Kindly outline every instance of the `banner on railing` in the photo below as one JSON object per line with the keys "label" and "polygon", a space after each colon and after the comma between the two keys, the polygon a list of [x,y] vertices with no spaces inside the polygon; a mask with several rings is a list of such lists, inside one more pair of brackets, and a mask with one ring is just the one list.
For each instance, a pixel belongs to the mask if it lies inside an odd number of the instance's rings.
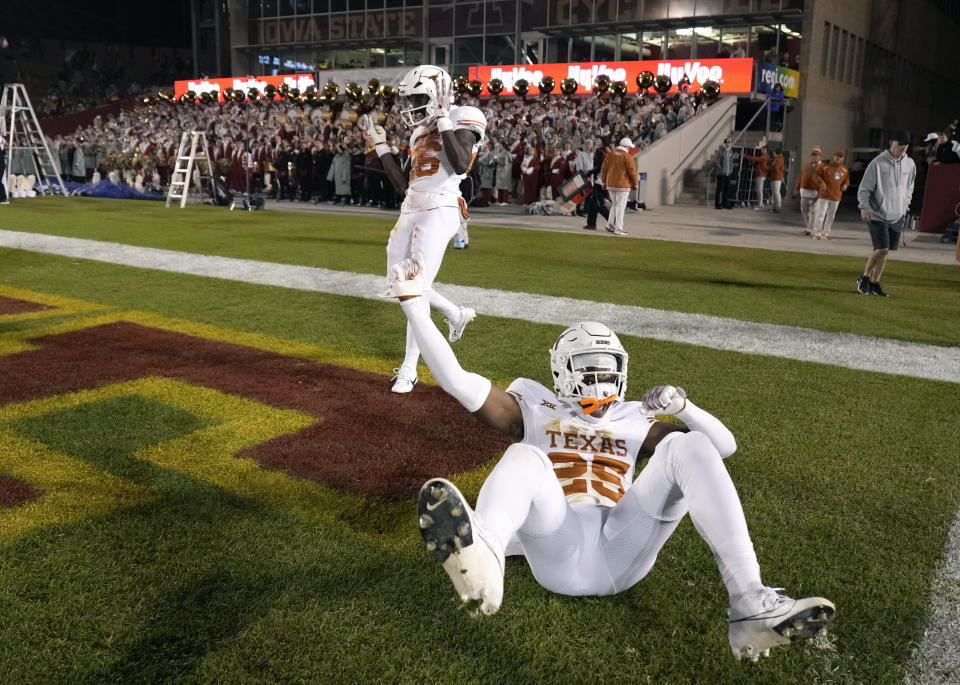
{"label": "banner on railing", "polygon": [[302,93],[308,86],[315,85],[315,80],[313,74],[296,74],[294,75],[276,75],[232,77],[209,79],[200,79],[180,80],[175,82],[174,94],[177,99],[186,92],[192,90],[198,95],[205,92],[215,93],[220,101],[224,100],[222,93],[229,88],[241,90],[245,92],[250,88],[255,88],[262,93],[269,84],[278,87],[286,82],[291,88],[298,88]]}
{"label": "banner on railing", "polygon": [[525,79],[530,85],[530,94],[539,93],[539,82],[546,76],[552,76],[556,83],[553,93],[559,93],[561,80],[573,78],[578,84],[577,94],[586,94],[592,91],[595,79],[601,74],[606,74],[613,81],[625,81],[629,93],[638,92],[637,75],[645,71],[651,72],[656,76],[665,74],[671,78],[673,85],[670,92],[676,92],[678,83],[685,75],[691,81],[691,90],[696,91],[708,80],[719,82],[722,93],[751,93],[754,60],[750,58],[726,58],[720,59],[655,60],[603,62],[484,66],[473,66],[468,69],[469,79],[478,79],[486,85],[489,80],[496,78],[504,83],[503,95],[513,94],[513,84],[520,79]]}

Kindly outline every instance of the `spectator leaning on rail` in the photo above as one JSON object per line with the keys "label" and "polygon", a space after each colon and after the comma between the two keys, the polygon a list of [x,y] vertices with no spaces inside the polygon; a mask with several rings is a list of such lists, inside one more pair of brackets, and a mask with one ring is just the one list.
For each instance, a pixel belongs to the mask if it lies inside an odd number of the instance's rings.
{"label": "spectator leaning on rail", "polygon": [[837,208],[842,194],[850,185],[849,172],[843,163],[846,153],[842,150],[837,150],[829,164],[820,164],[814,173],[814,180],[818,187],[818,198],[813,208],[812,231],[813,238],[818,240],[822,238],[831,239],[830,233]]}
{"label": "spectator leaning on rail", "polygon": [[891,136],[888,150],[882,152],[869,163],[859,186],[857,196],[862,220],[868,224],[873,248],[863,273],[857,280],[858,292],[886,297],[887,293],[880,287],[880,280],[890,251],[898,249],[901,235],[911,200],[916,174],[915,162],[907,154],[911,136],[905,131],[896,131]]}
{"label": "spectator leaning on rail", "polygon": [[809,161],[802,169],[795,188],[794,198],[799,191],[800,199],[800,209],[805,227],[803,233],[808,235],[812,234],[814,212],[813,209],[818,197],[818,184],[813,176],[822,162],[822,149],[816,145],[811,151]]}

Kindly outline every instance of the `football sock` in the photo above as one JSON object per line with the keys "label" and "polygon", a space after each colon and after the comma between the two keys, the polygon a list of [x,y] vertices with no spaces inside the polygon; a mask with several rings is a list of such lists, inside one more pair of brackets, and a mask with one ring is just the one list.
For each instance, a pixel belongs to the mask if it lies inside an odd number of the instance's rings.
{"label": "football sock", "polygon": [[474,412],[481,408],[486,400],[492,385],[489,380],[477,374],[465,371],[460,365],[446,339],[435,326],[429,314],[429,305],[426,299],[421,296],[403,301],[401,305],[408,319],[408,350],[412,339],[415,344],[419,343],[419,350],[434,377],[442,388],[461,403],[469,412]]}

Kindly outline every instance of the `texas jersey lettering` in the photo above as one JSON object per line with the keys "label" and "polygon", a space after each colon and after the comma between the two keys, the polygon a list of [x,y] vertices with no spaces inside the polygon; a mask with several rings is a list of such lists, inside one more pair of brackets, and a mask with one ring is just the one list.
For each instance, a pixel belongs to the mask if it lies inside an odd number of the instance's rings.
{"label": "texas jersey lettering", "polygon": [[[410,144],[410,156],[411,166],[407,194],[401,212],[422,211],[441,206],[458,206],[460,195],[459,184],[467,174],[457,174],[443,148],[441,135],[434,120],[425,126],[418,127],[412,134]],[[451,107],[449,115],[455,130],[466,129],[475,133],[478,138],[471,149],[471,166],[484,142],[486,123],[484,114],[474,106]]]}
{"label": "texas jersey lettering", "polygon": [[555,473],[569,502],[593,502],[602,506],[615,506],[633,481],[637,455],[655,418],[647,413],[640,402],[615,402],[600,421],[587,420],[580,409],[563,402],[544,386],[530,379],[518,378],[506,390],[518,400],[524,420],[524,442],[540,448],[551,460]]}

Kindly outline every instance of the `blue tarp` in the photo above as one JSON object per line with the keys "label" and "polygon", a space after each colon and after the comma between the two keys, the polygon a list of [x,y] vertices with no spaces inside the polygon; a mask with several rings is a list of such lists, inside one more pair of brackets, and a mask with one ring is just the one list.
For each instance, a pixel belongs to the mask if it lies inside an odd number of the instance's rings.
{"label": "blue tarp", "polygon": [[139,192],[134,188],[126,185],[117,185],[107,180],[102,180],[95,184],[87,184],[70,181],[63,182],[71,196],[81,196],[120,199],[165,200],[165,195],[161,192],[150,190]]}

